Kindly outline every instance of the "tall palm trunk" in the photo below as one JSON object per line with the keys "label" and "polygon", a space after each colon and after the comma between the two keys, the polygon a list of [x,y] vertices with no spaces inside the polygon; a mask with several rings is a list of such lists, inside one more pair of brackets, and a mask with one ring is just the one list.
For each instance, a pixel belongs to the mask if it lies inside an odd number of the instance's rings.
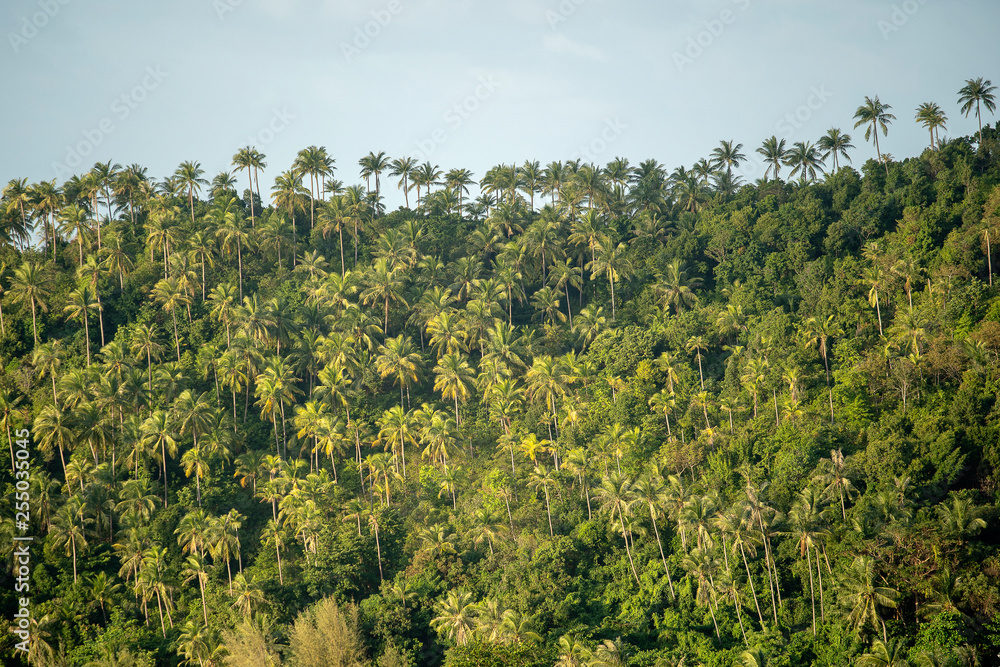
{"label": "tall palm trunk", "polygon": [[626,530],[620,506],[619,509],[619,517],[626,550],[632,572],[638,585],[642,585],[637,574],[629,545],[628,536],[628,531]]}
{"label": "tall palm trunk", "polygon": [[748,563],[743,545],[741,542],[740,547],[741,553],[747,574],[751,590],[759,620],[759,621],[763,627],[763,617],[748,564]]}
{"label": "tall palm trunk", "polygon": [[550,537],[554,536],[554,531],[553,529],[551,516],[548,489],[547,485],[543,485],[546,501],[546,508],[548,520],[550,531]]}
{"label": "tall palm trunk", "polygon": [[815,547],[817,552],[817,572],[819,580],[820,603],[821,617],[821,622],[825,622],[825,607],[822,577],[821,566],[818,547]]}
{"label": "tall palm trunk", "polygon": [[176,318],[176,314],[174,309],[171,309],[173,328],[175,336],[175,345],[177,357],[177,361],[180,362],[179,341]]}
{"label": "tall palm trunk", "polygon": [[811,567],[811,553],[807,545],[806,549],[807,557],[807,562],[810,585],[810,592],[812,611],[812,628],[814,636],[815,637],[817,633],[816,628],[816,608],[815,601],[814,582]]}
{"label": "tall palm trunk", "polygon": [[164,639],[166,635],[164,622],[163,619],[163,602],[162,598],[158,589],[155,590],[156,593],[158,606],[159,618],[161,626],[161,632]]}
{"label": "tall palm trunk", "polygon": [[168,508],[168,496],[167,473],[167,467],[165,449],[165,439],[161,438],[161,453],[163,465],[164,496],[164,508]]}
{"label": "tall palm trunk", "polygon": [[671,600],[676,600],[671,578],[665,557],[660,536],[658,530],[657,522],[655,516],[651,516],[654,529],[654,531],[659,549],[663,566],[667,577],[671,595]]}
{"label": "tall palm trunk", "polygon": [[198,575],[199,581],[199,585],[203,610],[203,617],[205,622],[205,626],[208,627],[207,608],[205,593],[205,587],[202,573],[199,571]]}
{"label": "tall palm trunk", "polygon": [[380,581],[384,581],[383,569],[382,566],[380,545],[379,532],[377,526],[374,530],[375,534],[377,551],[377,555],[380,575]]}

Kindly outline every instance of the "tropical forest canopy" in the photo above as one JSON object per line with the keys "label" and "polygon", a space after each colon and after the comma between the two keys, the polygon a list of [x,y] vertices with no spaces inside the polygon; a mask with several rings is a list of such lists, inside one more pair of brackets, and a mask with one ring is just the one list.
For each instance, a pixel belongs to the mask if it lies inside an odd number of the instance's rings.
{"label": "tropical forest canopy", "polygon": [[[973,135],[946,139],[946,110],[929,102],[914,112],[931,137],[923,154],[899,160],[884,152],[903,113],[874,97],[816,142],[771,138],[754,148],[728,139],[696,165],[671,170],[656,161],[499,165],[482,175],[374,152],[359,160],[361,184],[346,186],[336,176],[351,173],[321,146],[308,147],[270,184],[258,181],[267,156],[248,145],[210,183],[196,160],[157,182],[140,166],[102,162],[62,183],[14,179],[4,188],[0,218],[0,429],[5,508],[15,506],[20,429],[30,431],[30,526],[17,526],[12,508],[0,520],[4,614],[16,614],[14,536],[32,534],[29,654],[10,626],[0,631],[5,660],[42,665],[886,665],[986,665],[1000,652],[997,521],[1000,484],[1000,301],[991,260],[1000,230],[1000,132],[981,118],[994,110],[994,86],[976,78],[959,90],[957,113],[979,120]],[[748,154],[761,156],[768,173],[752,184],[738,176]],[[879,157],[857,166],[851,156],[863,133]],[[406,205],[386,212],[382,193],[400,189]]]}

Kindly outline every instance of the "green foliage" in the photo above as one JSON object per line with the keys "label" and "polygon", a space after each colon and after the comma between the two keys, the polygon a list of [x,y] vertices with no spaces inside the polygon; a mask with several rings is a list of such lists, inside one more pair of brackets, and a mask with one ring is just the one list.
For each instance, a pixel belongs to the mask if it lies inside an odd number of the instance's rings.
{"label": "green foliage", "polygon": [[474,642],[467,645],[452,647],[446,653],[444,666],[451,667],[546,667],[552,664],[556,654],[551,650],[539,650],[539,647],[516,643],[510,644],[501,644],[481,642]]}
{"label": "green foliage", "polygon": [[924,652],[931,653],[940,651],[947,652],[966,643],[969,637],[966,625],[958,611],[936,613],[929,621],[920,626],[911,654],[915,656]]}

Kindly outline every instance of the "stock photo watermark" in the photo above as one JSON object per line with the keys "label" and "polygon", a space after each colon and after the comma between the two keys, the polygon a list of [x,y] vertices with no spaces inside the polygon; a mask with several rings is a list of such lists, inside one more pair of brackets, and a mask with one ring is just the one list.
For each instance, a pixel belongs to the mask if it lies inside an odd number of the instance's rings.
{"label": "stock photo watermark", "polygon": [[810,93],[803,104],[797,107],[794,111],[787,113],[775,123],[776,132],[780,133],[781,138],[788,139],[794,135],[795,131],[803,128],[824,105],[833,97],[833,93],[827,89],[825,84],[810,87]]}
{"label": "stock photo watermark", "polygon": [[887,18],[879,19],[876,24],[883,37],[883,39],[887,41],[893,33],[897,32],[904,27],[928,0],[906,0],[900,4],[893,4],[891,13]]}
{"label": "stock photo watermark", "polygon": [[213,0],[212,6],[219,20],[224,20],[226,15],[236,10],[243,2],[243,0]]}
{"label": "stock photo watermark", "polygon": [[704,29],[688,37],[687,43],[682,51],[673,51],[672,58],[678,72],[682,72],[696,61],[722,37],[728,27],[736,23],[740,12],[746,11],[750,4],[750,0],[732,0],[732,4],[740,11],[738,12],[728,8],[722,10],[717,17],[710,20],[701,21]]}
{"label": "stock photo watermark", "polygon": [[457,130],[476,112],[480,109],[481,105],[491,97],[502,84],[491,75],[478,77],[478,83],[471,94],[466,96],[443,113],[442,118],[447,127],[439,127],[435,129],[424,139],[416,141],[417,151],[414,159],[420,161],[425,161],[432,156],[439,146],[447,141],[449,131]]}
{"label": "stock photo watermark", "polygon": [[551,29],[555,31],[558,25],[570,19],[578,10],[583,5],[590,0],[562,0],[555,10],[550,9],[545,11],[545,17]]}
{"label": "stock photo watermark", "polygon": [[573,160],[583,160],[589,163],[597,163],[598,157],[606,152],[610,144],[617,140],[628,128],[617,116],[616,118],[606,120],[604,127],[598,135],[585,145],[581,146],[573,156]]}
{"label": "stock photo watermark", "polygon": [[297,117],[288,111],[284,106],[281,110],[273,109],[273,113],[268,122],[255,133],[247,136],[246,145],[251,146],[265,146],[271,143],[277,135],[284,131]]}
{"label": "stock photo watermark", "polygon": [[28,534],[30,523],[30,486],[31,474],[30,451],[30,432],[26,429],[20,429],[16,434],[15,459],[13,463],[15,478],[15,507],[14,522],[17,533],[13,537],[13,556],[14,591],[18,594],[17,607],[12,624],[12,632],[21,640],[15,644],[15,650],[27,653],[29,649],[31,620],[30,609],[31,544],[35,538]]}
{"label": "stock photo watermark", "polygon": [[403,6],[401,0],[389,0],[384,9],[371,11],[372,19],[361,25],[355,27],[353,38],[351,42],[340,42],[340,49],[345,59],[349,63],[371,45],[372,41],[378,38],[384,29],[389,26],[393,19],[402,12]]}
{"label": "stock photo watermark", "polygon": [[50,20],[54,18],[61,10],[66,5],[72,0],[39,0],[37,4],[39,11],[23,16],[17,24],[18,28],[17,32],[8,32],[8,39],[15,54],[49,24]]}
{"label": "stock photo watermark", "polygon": [[82,139],[74,144],[65,146],[66,153],[62,162],[53,162],[52,167],[57,178],[64,178],[72,175],[74,169],[81,166],[86,158],[94,152],[117,127],[116,122],[123,122],[147,99],[150,94],[159,87],[168,74],[158,66],[147,66],[145,72],[138,84],[114,99],[110,105],[111,114],[102,118],[95,126],[82,131]]}

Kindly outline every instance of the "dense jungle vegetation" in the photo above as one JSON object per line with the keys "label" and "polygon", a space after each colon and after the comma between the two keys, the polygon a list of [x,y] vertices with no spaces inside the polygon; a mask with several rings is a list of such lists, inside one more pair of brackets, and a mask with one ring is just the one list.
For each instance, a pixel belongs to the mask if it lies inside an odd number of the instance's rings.
{"label": "dense jungle vegetation", "polygon": [[[101,163],[61,184],[13,179],[2,192],[0,263],[0,453],[6,508],[0,521],[0,598],[6,619],[17,614],[15,536],[31,535],[29,656],[10,625],[0,632],[5,659],[40,665],[634,665],[638,666],[995,665],[1000,645],[1000,552],[996,533],[1000,483],[1000,295],[993,284],[992,248],[1000,231],[1000,132],[986,123],[969,137],[939,138],[947,119],[938,104],[921,105],[915,118],[931,132],[924,154],[900,161],[882,152],[891,138],[892,109],[875,97],[858,109],[855,128],[875,137],[879,158],[853,168],[851,136],[834,128],[816,143],[768,139],[756,150],[728,140],[692,167],[669,170],[656,161],[498,165],[476,182],[471,172],[372,153],[360,160],[362,184],[344,187],[325,148],[309,146],[268,190],[258,179],[267,157],[248,145],[210,183],[196,160],[157,182],[141,166]],[[15,524],[17,449],[30,452],[30,523]],[[964,115],[994,110],[991,82],[977,79],[959,92]],[[750,152],[768,167],[763,179],[744,183],[739,170]],[[406,205],[388,213],[382,193],[397,182]]]}

